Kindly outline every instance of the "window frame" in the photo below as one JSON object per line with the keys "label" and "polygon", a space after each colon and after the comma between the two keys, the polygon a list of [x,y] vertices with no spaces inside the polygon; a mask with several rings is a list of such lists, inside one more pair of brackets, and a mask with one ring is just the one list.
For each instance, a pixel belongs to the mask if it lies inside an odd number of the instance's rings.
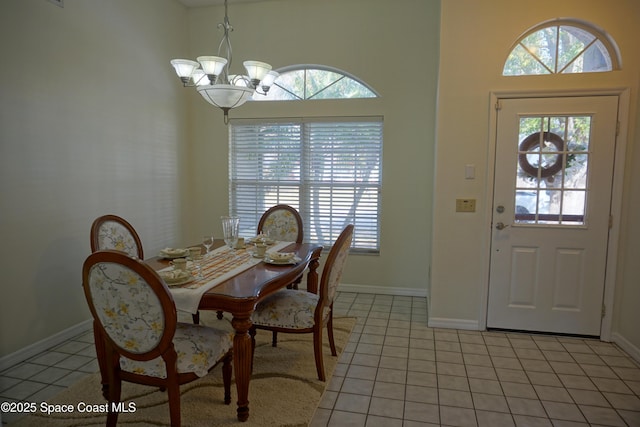
{"label": "window frame", "polygon": [[[383,116],[368,116],[360,117],[342,116],[337,117],[313,117],[246,119],[232,119],[229,124],[229,211],[241,216],[241,233],[254,234],[260,215],[274,204],[283,203],[291,205],[298,210],[303,220],[305,241],[317,243],[329,248],[346,223],[355,223],[354,242],[350,252],[362,254],[380,254],[380,236],[382,189]],[[310,163],[313,157],[310,153],[313,144],[308,130],[312,128],[322,129],[351,123],[362,123],[365,130],[372,132],[362,149],[353,147],[348,149],[346,155],[355,155],[359,161],[361,156],[371,155],[376,163],[370,168],[376,172],[373,181],[357,182],[358,162],[354,163],[353,175],[351,181],[332,175],[329,180],[313,178]],[[250,146],[257,143],[259,132],[255,134],[256,141],[245,142],[245,137],[252,138],[250,127],[271,126],[299,126],[300,149],[297,180],[290,178],[261,179],[258,174],[249,179],[251,172],[243,172],[250,162],[239,159],[243,153],[252,154],[251,150],[264,155],[258,146]],[[344,206],[348,198],[344,195],[349,191],[357,192],[362,198],[357,206],[363,205],[362,211],[354,209],[356,205],[351,204],[349,214],[344,214]],[[314,215],[313,210],[324,201],[329,204],[321,206],[331,212],[340,211],[340,215],[332,214]],[[267,188],[278,187],[270,195],[270,201],[259,194]],[[312,197],[320,194],[320,187],[332,194],[328,197]],[[265,158],[254,159],[254,166],[262,167]],[[339,217],[344,224],[332,224],[334,216]],[[334,153],[334,146],[325,151],[319,150],[320,154]],[[334,158],[326,164],[334,165],[340,161]],[[358,138],[346,141],[352,145],[358,143]],[[247,146],[242,149],[238,146],[241,139]],[[334,202],[334,191],[339,193]],[[295,191],[291,188],[297,188],[297,201]],[[284,188],[280,197],[280,187]],[[340,131],[347,129],[343,126]]]}
{"label": "window frame", "polygon": [[[312,101],[332,99],[372,99],[379,98],[380,94],[373,88],[365,82],[353,75],[337,68],[324,65],[314,64],[297,64],[280,68],[276,70],[280,75],[273,84],[270,90],[266,94],[260,93],[253,95],[251,101],[273,101],[277,102],[288,101]],[[318,97],[317,95],[343,80],[350,80],[372,93],[372,96],[364,96],[344,97],[342,93],[340,97]],[[311,71],[323,71],[341,76],[327,85],[311,94],[307,92],[307,80],[312,79],[306,75]],[[302,90],[303,92],[301,96],[288,88],[283,86],[278,83],[281,77],[285,76],[289,73],[299,72],[300,71],[304,72],[304,83]],[[279,98],[273,98],[273,87],[277,87],[284,92],[291,94],[292,97],[287,99]]]}
{"label": "window frame", "polygon": [[[602,29],[589,22],[583,20],[572,18],[558,18],[542,22],[530,28],[520,35],[510,48],[503,64],[501,75],[505,77],[534,76],[545,76],[559,74],[587,74],[595,72],[608,72],[621,69],[622,63],[620,52],[618,47],[613,38]],[[533,34],[549,28],[558,28],[562,27],[573,27],[588,33],[594,37],[593,41],[583,50],[577,55],[567,62],[561,70],[557,70],[557,64],[558,58],[555,57],[554,70],[550,70],[538,57],[521,43]],[[598,71],[585,71],[578,73],[565,73],[564,69],[571,65],[574,61],[585,53],[588,47],[596,43],[600,42],[608,53],[611,64],[611,69]],[[505,74],[505,68],[512,54],[519,47],[525,49],[533,59],[539,62],[543,67],[549,71],[548,73]]]}

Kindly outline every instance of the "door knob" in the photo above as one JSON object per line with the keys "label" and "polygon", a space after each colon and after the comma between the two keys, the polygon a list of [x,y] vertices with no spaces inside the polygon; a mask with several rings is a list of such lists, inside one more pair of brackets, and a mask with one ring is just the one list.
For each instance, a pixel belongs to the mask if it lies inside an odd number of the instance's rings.
{"label": "door knob", "polygon": [[502,230],[510,226],[508,225],[506,225],[502,222],[498,222],[495,227],[498,230]]}

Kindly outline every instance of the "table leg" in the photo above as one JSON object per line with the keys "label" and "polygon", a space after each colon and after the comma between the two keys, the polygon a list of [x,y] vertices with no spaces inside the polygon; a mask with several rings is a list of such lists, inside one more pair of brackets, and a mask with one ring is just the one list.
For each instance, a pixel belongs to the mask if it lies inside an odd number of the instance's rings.
{"label": "table leg", "polygon": [[237,417],[239,421],[246,421],[249,416],[249,404],[248,395],[251,372],[251,355],[252,351],[251,344],[251,339],[248,332],[252,324],[248,312],[241,315],[235,314],[231,322],[235,332],[233,347],[233,355],[234,359],[233,366],[236,382],[238,400]]}

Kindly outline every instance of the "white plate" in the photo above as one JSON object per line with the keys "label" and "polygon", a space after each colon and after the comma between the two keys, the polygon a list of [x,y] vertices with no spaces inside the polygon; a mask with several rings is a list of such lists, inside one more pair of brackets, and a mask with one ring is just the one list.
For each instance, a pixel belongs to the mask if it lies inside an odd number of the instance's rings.
{"label": "white plate", "polygon": [[189,276],[180,281],[174,282],[166,282],[168,287],[170,287],[181,286],[191,282],[194,280],[193,276]]}
{"label": "white plate", "polygon": [[186,274],[178,279],[173,279],[165,277],[164,277],[162,273],[159,273],[160,276],[165,282],[169,287],[183,285],[190,282],[194,279],[192,275],[190,274]]}
{"label": "white plate", "polygon": [[274,261],[288,261],[294,258],[296,253],[292,252],[283,252],[271,251],[267,251],[265,255],[266,258],[269,258]]}
{"label": "white plate", "polygon": [[183,258],[188,256],[189,255],[189,251],[185,248],[182,252],[178,252],[176,249],[175,253],[173,250],[170,254],[163,251],[159,252],[159,258],[170,259]]}
{"label": "white plate", "polygon": [[294,256],[293,258],[284,260],[274,260],[266,256],[263,260],[265,263],[275,265],[294,265],[301,261],[300,257]]}
{"label": "white plate", "polygon": [[[266,239],[263,240],[264,244],[268,246],[274,245],[276,243],[275,240],[266,238]],[[262,239],[253,238],[248,240],[248,243],[253,244],[259,243],[261,240]]]}
{"label": "white plate", "polygon": [[183,280],[192,276],[188,271],[175,270],[165,270],[167,271],[162,271],[158,273],[163,280],[168,283],[175,283]]}

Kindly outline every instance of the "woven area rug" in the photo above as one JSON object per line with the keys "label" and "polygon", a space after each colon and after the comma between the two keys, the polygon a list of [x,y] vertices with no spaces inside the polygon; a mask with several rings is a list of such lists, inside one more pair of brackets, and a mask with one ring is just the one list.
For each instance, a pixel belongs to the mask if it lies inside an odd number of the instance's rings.
{"label": "woven area rug", "polygon": [[[183,426],[308,426],[327,384],[317,379],[313,351],[312,334],[278,334],[278,348],[271,347],[271,332],[258,330],[256,337],[257,344],[254,362],[254,370],[250,384],[249,399],[250,416],[247,422],[241,423],[236,419],[237,397],[234,383],[232,387],[232,403],[228,405],[223,404],[223,390],[220,365],[216,367],[206,376],[181,387],[181,420]],[[105,426],[106,414],[79,413],[77,409],[80,403],[102,405],[106,404],[100,393],[100,374],[94,374],[84,379],[47,401],[51,405],[55,404],[74,405],[74,414],[57,413],[46,415],[39,412],[16,422],[12,426],[39,426],[72,427]],[[166,393],[155,388],[123,382],[122,391],[122,402],[135,402],[136,411],[132,413],[121,413],[118,418],[118,425],[152,426],[170,426]],[[355,318],[334,318],[334,333],[338,354],[344,349],[356,320]],[[329,382],[339,357],[331,357],[325,329],[323,337],[325,371]],[[201,323],[209,325],[225,321],[209,317],[201,319]]]}

